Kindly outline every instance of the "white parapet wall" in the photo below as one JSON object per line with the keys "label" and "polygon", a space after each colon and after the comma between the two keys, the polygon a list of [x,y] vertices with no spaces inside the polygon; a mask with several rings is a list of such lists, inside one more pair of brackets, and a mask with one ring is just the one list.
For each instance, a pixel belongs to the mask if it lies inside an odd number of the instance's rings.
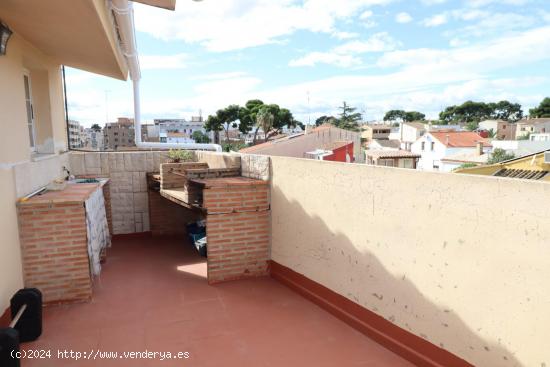
{"label": "white parapet wall", "polygon": [[412,170],[337,163],[271,156],[272,174],[272,260],[306,276],[414,334],[423,338],[478,366],[550,366],[550,350],[548,346],[550,322],[550,183],[467,175],[420,172]]}

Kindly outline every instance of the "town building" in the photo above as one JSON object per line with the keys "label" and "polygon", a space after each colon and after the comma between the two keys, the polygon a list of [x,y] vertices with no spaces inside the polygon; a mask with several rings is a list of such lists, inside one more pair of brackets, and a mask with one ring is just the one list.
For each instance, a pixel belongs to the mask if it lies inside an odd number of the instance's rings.
{"label": "town building", "polygon": [[200,116],[194,116],[190,121],[183,119],[154,119],[154,125],[158,126],[159,132],[159,141],[162,143],[192,143],[196,142],[192,138],[193,132],[198,131],[205,133],[204,122]]}
{"label": "town building", "polygon": [[516,131],[517,125],[514,123],[502,120],[485,120],[480,122],[478,126],[478,130],[482,130],[493,133],[493,139],[504,140],[514,140],[516,137]]}
{"label": "town building", "polygon": [[347,130],[341,129],[330,124],[324,124],[315,128],[306,126],[306,130],[304,133],[283,137],[242,149],[240,152],[252,154],[282,156],[304,158],[308,152],[313,152],[319,149],[326,150],[324,147],[337,142],[349,142],[353,143],[353,157],[356,162],[364,162],[364,157],[361,153],[361,137],[360,133]]}
{"label": "town building", "polygon": [[147,142],[159,142],[159,126],[154,124],[142,124],[141,128],[142,130],[142,141]]}
{"label": "town building", "polygon": [[103,139],[103,131],[90,128],[84,128],[84,134],[83,147],[87,150],[104,150]]}
{"label": "town building", "polygon": [[478,175],[510,178],[528,180],[536,180],[550,183],[550,150],[546,150],[495,164],[459,169],[454,172],[460,173]]}
{"label": "town building", "polygon": [[530,141],[550,141],[550,133],[536,133],[530,135],[529,138]]}
{"label": "town building", "polygon": [[401,148],[410,152],[412,144],[418,140],[426,131],[426,125],[421,122],[402,122],[398,130],[398,138],[401,143]]}
{"label": "town building", "polygon": [[516,128],[516,134],[515,138],[520,139],[524,138],[531,134],[546,133],[550,132],[550,118],[527,118],[516,122],[517,127]]}
{"label": "town building", "polygon": [[399,140],[395,139],[372,139],[368,144],[368,150],[400,150],[401,146],[401,142]]}
{"label": "town building", "polygon": [[483,151],[481,143],[477,145],[475,151],[460,152],[452,154],[446,156],[441,159],[441,165],[440,170],[444,172],[450,172],[455,170],[466,165],[473,165],[478,166],[487,164],[488,161],[491,155],[491,153]]}
{"label": "town building", "polygon": [[434,131],[426,133],[411,146],[411,151],[421,155],[418,165],[418,169],[432,171],[444,171],[448,172],[452,169],[447,165],[442,165],[442,159],[448,156],[460,153],[464,154],[468,153],[472,153],[480,151],[484,153],[491,151],[491,144],[475,132],[461,131]]}
{"label": "town building", "polygon": [[83,147],[84,145],[83,138],[82,140],[83,134],[83,128],[78,121],[73,120],[69,120],[68,123],[68,138],[70,146],[70,148],[74,149],[78,149]]}
{"label": "town building", "polygon": [[371,149],[365,151],[366,159],[366,164],[372,165],[403,168],[416,169],[418,161],[422,155],[404,150],[369,150]]}
{"label": "town building", "polygon": [[[532,140],[492,140],[493,149],[498,148],[505,150],[507,153],[512,154],[517,158],[529,155],[545,150],[550,149],[550,140],[544,140],[544,134],[532,134],[536,138]],[[538,135],[541,139],[536,139]]]}
{"label": "town building", "polygon": [[104,150],[118,150],[124,148],[130,148],[135,147],[135,143],[134,120],[129,118],[118,118],[117,122],[107,123],[103,129],[103,134]]}
{"label": "town building", "polygon": [[369,124],[365,124],[361,126],[361,140],[365,147],[368,143],[374,139],[384,140],[388,140],[390,134],[392,130],[392,126],[384,124],[375,124],[371,125]]}
{"label": "town building", "polygon": [[355,161],[354,153],[353,142],[349,141],[338,141],[325,144],[322,149],[317,149],[313,151],[305,153],[305,158],[328,161],[345,162],[350,163]]}

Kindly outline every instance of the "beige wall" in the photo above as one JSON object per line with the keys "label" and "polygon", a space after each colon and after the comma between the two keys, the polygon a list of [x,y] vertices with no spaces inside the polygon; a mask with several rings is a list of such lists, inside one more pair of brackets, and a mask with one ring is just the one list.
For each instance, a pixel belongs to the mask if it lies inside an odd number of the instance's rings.
{"label": "beige wall", "polygon": [[550,364],[550,350],[548,346],[550,283],[550,184],[488,177],[420,172],[411,170],[272,157],[272,259],[316,281],[417,335],[479,366],[538,366]]}
{"label": "beige wall", "polygon": [[[67,164],[67,156],[56,154],[66,149],[66,141],[63,98],[59,64],[42,54],[15,33],[9,41],[6,56],[0,56],[0,124],[3,132],[0,136],[0,230],[2,237],[0,244],[0,314],[8,306],[10,298],[17,289],[23,287],[17,219],[15,205],[17,198],[26,195],[54,179],[63,176],[61,167]],[[36,157],[31,155],[27,124],[23,76],[24,68],[30,72],[36,120],[37,152],[42,153],[56,153],[48,157]]]}

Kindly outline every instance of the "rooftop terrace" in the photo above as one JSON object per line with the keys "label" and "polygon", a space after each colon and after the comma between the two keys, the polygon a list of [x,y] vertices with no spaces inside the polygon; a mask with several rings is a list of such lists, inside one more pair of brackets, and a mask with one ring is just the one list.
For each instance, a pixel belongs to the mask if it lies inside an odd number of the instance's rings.
{"label": "rooftop terrace", "polygon": [[[190,357],[185,363],[178,359],[160,362],[156,360],[102,360],[100,365],[133,366],[241,366],[408,366],[412,365],[278,282],[268,277],[237,281],[209,286],[206,279],[206,261],[198,255],[185,240],[174,237],[156,237],[142,236],[116,239],[100,278],[96,283],[92,301],[88,303],[47,307],[44,312],[44,334],[35,342],[23,345],[25,349],[70,350],[84,352],[99,350],[107,352],[190,352]],[[98,361],[77,361],[69,359],[35,360],[25,359],[22,366],[98,366]]]}

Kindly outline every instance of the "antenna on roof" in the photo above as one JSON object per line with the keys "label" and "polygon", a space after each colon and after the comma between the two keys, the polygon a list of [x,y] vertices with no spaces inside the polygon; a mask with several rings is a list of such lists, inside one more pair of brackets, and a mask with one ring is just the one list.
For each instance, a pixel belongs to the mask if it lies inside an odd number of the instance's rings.
{"label": "antenna on roof", "polygon": [[310,93],[308,89],[307,94],[308,111],[308,125],[312,124],[311,123],[311,118],[310,101]]}

